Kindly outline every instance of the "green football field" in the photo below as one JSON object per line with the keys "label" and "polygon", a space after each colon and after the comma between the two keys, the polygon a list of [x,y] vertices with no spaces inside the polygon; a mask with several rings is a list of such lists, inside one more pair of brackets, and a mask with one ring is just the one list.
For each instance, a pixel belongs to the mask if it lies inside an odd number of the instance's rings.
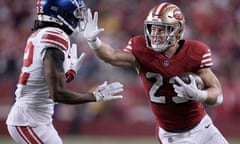
{"label": "green football field", "polygon": [[[158,144],[158,143],[154,137],[116,137],[109,137],[103,136],[105,137],[87,136],[64,136],[63,138],[64,144]],[[9,138],[11,137],[2,136],[0,136],[0,144],[17,144],[12,140]],[[227,139],[229,140],[229,144],[240,144],[240,138],[238,139]]]}

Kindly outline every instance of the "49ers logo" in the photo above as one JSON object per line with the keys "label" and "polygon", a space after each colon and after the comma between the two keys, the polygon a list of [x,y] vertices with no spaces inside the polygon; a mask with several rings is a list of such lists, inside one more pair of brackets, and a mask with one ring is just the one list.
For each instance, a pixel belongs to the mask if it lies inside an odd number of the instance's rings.
{"label": "49ers logo", "polygon": [[173,17],[178,20],[183,20],[183,15],[181,11],[180,12],[180,8],[179,10],[178,8],[174,10],[173,13]]}

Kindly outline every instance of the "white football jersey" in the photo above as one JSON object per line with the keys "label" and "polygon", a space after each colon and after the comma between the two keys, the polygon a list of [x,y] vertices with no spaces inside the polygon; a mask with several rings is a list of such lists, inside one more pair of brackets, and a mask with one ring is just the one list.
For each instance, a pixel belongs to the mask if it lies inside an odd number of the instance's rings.
{"label": "white football jersey", "polygon": [[52,122],[52,118],[54,107],[55,102],[49,98],[49,93],[47,84],[44,76],[43,59],[45,55],[46,48],[52,47],[60,49],[62,52],[66,53],[66,51],[70,46],[70,41],[69,37],[65,32],[58,28],[47,27],[49,28],[44,28],[37,31],[32,34],[28,39],[24,52],[23,64],[19,78],[16,91],[15,92],[16,97],[16,101],[12,108],[10,112],[6,123],[9,125],[35,126],[40,124],[44,124]]}

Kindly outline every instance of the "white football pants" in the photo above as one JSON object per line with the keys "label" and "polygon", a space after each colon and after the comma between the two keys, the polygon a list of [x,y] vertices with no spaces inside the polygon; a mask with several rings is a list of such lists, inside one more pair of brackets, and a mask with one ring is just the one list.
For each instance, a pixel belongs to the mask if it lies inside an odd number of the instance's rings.
{"label": "white football pants", "polygon": [[229,144],[220,132],[214,125],[211,119],[207,114],[196,127],[188,131],[184,132],[175,133],[171,132],[168,132],[161,128],[158,128],[158,138],[161,140],[162,144]]}
{"label": "white football pants", "polygon": [[62,144],[62,141],[60,137],[55,129],[52,124],[48,124],[50,125],[42,125],[37,127],[21,126],[12,126],[8,125],[8,130],[11,137],[19,144]]}

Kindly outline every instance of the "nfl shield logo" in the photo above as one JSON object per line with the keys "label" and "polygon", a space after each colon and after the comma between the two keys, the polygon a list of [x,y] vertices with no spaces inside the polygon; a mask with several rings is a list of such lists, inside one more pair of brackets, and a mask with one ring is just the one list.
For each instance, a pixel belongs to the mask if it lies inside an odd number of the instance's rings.
{"label": "nfl shield logo", "polygon": [[163,65],[166,67],[170,66],[169,65],[169,61],[168,60],[164,60]]}

